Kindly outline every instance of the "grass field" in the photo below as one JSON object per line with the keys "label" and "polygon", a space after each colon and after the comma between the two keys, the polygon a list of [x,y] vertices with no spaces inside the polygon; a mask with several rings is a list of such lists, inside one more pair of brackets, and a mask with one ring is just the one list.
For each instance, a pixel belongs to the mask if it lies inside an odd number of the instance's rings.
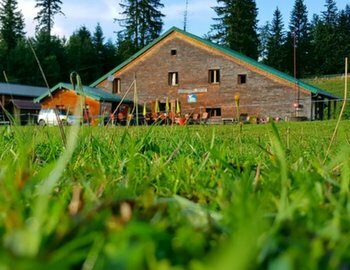
{"label": "grass field", "polygon": [[322,77],[311,79],[306,79],[305,81],[311,84],[326,90],[332,93],[341,97],[344,95],[344,78],[341,76],[337,77]]}
{"label": "grass field", "polygon": [[336,122],[281,123],[272,125],[216,126],[105,128],[82,127],[78,134],[75,127],[68,128],[68,146],[66,151],[61,142],[57,128],[43,127],[4,127],[0,129],[0,231],[2,241],[0,247],[0,269],[162,269],[346,269],[350,269],[350,200],[349,183],[350,179],[349,140],[350,122],[343,121],[328,157],[326,153]]}

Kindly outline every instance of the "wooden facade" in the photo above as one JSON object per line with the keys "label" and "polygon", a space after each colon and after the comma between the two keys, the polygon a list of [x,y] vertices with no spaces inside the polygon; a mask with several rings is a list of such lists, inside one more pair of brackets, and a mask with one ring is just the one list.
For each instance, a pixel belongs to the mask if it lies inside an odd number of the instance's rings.
{"label": "wooden facade", "polygon": [[118,95],[114,95],[97,88],[85,86],[75,87],[71,84],[63,83],[59,83],[49,91],[46,92],[34,100],[36,103],[40,103],[43,109],[52,108],[64,109],[70,113],[74,113],[75,109],[80,105],[83,114],[84,120],[88,120],[93,121],[97,119],[105,118],[110,116],[111,112],[113,112],[119,103],[122,102],[121,107],[131,106],[132,102],[126,99],[122,100]]}
{"label": "wooden facade", "polygon": [[[167,98],[174,106],[176,99],[181,103],[181,112],[190,114],[208,112],[211,117],[230,118],[237,118],[237,111],[235,97],[239,96],[239,114],[265,118],[271,117],[285,119],[297,116],[312,119],[315,109],[312,105],[313,96],[318,95],[315,87],[305,85],[287,75],[272,69],[242,55],[199,38],[175,28],[173,28],[149,46],[134,56],[128,61],[107,74],[92,85],[111,93],[116,92],[123,96],[130,87],[136,77],[138,99],[140,104],[147,103],[150,110],[154,111],[154,101],[159,101],[163,107]],[[135,92],[130,91],[127,97],[132,98]],[[322,90],[322,94],[329,94]]]}
{"label": "wooden facade", "polygon": [[[79,99],[82,97],[79,95],[77,93],[71,90],[62,88],[54,92],[52,97],[47,97],[41,101],[42,109],[51,108],[55,108],[64,109],[73,113],[77,105],[79,107]],[[89,115],[92,118],[97,118],[103,113],[101,110],[101,106],[100,102],[96,100],[89,97],[84,97],[85,108],[88,109]]]}

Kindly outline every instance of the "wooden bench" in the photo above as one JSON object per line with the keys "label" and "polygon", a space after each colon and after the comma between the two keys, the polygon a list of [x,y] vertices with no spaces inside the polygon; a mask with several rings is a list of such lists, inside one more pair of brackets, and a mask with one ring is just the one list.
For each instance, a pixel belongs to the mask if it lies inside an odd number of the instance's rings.
{"label": "wooden bench", "polygon": [[227,124],[231,124],[235,123],[234,118],[222,118],[222,122],[224,125]]}

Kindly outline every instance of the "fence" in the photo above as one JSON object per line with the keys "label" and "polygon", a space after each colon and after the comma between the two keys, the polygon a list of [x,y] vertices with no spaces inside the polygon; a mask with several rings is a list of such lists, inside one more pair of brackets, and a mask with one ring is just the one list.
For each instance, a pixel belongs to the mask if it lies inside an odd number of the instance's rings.
{"label": "fence", "polygon": [[[328,74],[330,75],[325,75],[315,76],[303,78],[303,80],[308,81],[327,80],[336,79],[336,78],[343,79],[344,79],[345,75],[346,74]],[[350,75],[348,75],[348,78],[350,78]]]}

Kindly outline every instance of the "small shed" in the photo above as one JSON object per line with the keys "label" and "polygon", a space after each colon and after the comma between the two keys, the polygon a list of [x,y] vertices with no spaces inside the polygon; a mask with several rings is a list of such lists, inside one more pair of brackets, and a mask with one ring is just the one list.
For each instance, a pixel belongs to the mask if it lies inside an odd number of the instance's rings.
{"label": "small shed", "polygon": [[33,100],[12,99],[11,98],[9,107],[12,107],[11,110],[13,113],[14,118],[19,120],[20,124],[24,125],[25,124],[31,124],[36,123],[37,117],[39,112],[41,108],[41,105],[33,102]]}
{"label": "small shed", "polygon": [[59,83],[51,89],[40,96],[33,101],[36,103],[40,103],[43,108],[53,108],[64,109],[70,112],[73,112],[79,103],[79,98],[84,96],[84,106],[83,110],[84,116],[87,115],[91,119],[96,119],[102,116],[108,116],[117,106],[121,102],[127,106],[131,106],[132,102],[129,100],[122,100],[120,96],[106,92],[98,88],[85,86],[81,88],[75,87],[71,84],[67,83]]}

